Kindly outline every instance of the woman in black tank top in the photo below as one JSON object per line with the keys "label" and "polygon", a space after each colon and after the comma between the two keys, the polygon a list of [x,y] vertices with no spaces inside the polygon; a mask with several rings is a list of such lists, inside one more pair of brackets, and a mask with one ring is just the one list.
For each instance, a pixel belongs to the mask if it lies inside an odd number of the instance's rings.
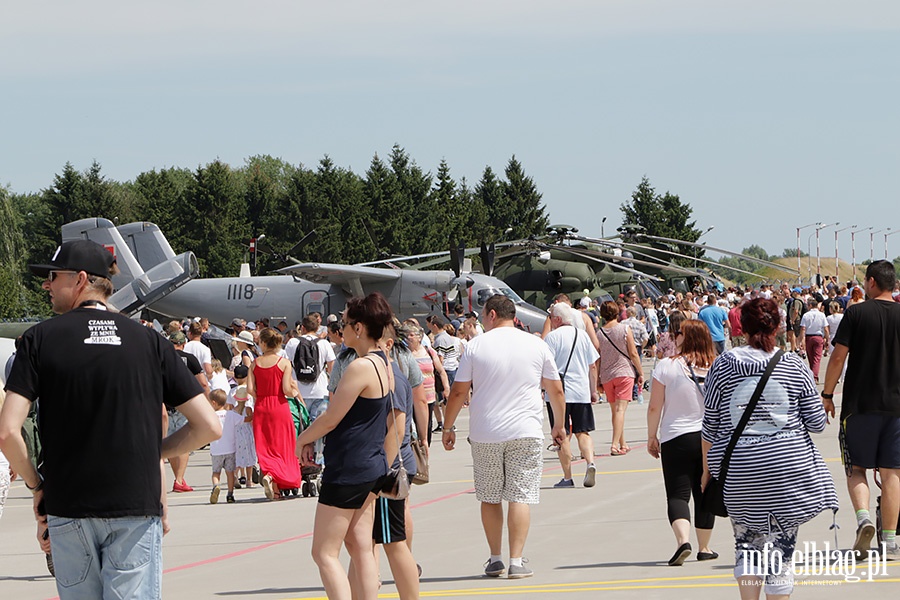
{"label": "woman in black tank top", "polygon": [[325,412],[312,423],[297,439],[298,455],[304,465],[313,464],[313,442],[326,435],[325,458],[326,465],[315,518],[312,552],[328,597],[332,599],[351,599],[350,582],[339,559],[342,544],[346,546],[356,571],[354,597],[367,600],[377,598],[378,574],[374,557],[372,534],[376,493],[388,469],[384,451],[385,437],[394,433],[388,431],[388,395],[393,386],[393,376],[385,354],[377,347],[385,329],[392,319],[391,307],[380,293],[374,293],[364,298],[354,298],[348,301],[343,318],[345,344],[354,349],[359,357],[346,368]]}

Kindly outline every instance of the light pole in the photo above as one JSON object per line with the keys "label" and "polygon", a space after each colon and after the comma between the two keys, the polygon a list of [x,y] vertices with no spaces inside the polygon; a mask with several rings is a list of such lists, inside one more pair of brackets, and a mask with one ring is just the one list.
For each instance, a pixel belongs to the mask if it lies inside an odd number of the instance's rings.
{"label": "light pole", "polygon": [[839,278],[839,263],[838,240],[838,234],[843,231],[850,229],[855,229],[858,225],[853,225],[835,231],[835,275],[838,280]]}
{"label": "light pole", "polygon": [[811,260],[812,256],[811,251],[811,241],[813,237],[817,235],[818,229],[817,230],[809,234],[807,240],[807,249],[808,261],[807,259],[808,267],[808,281],[811,285],[812,281],[812,277]]}
{"label": "light pole", "polygon": [[855,258],[855,237],[856,233],[873,229],[873,227],[869,227],[865,228],[858,231],[851,231],[851,243],[852,273],[852,277],[851,282],[857,279],[856,265]]}
{"label": "light pole", "polygon": [[877,230],[870,233],[870,262],[874,261],[874,238],[875,234],[880,233],[884,231],[890,231],[890,228],[882,228],[884,229]]}
{"label": "light pole", "polygon": [[840,222],[836,222],[831,224],[817,226],[815,230],[817,245],[817,251],[816,255],[817,259],[817,270],[816,285],[821,285],[821,276],[820,253],[820,242],[819,231],[822,229],[838,225],[840,224]]}
{"label": "light pole", "polygon": [[[699,242],[700,238],[707,234],[715,228],[715,226],[710,226],[698,236],[696,241]],[[699,248],[695,247],[694,249],[695,257],[694,268],[697,269],[697,260],[699,253]]]}
{"label": "light pole", "polygon": [[796,228],[797,236],[797,244],[798,280],[798,284],[802,283],[801,282],[801,277],[800,273],[801,269],[801,241],[800,234],[801,230],[809,227],[822,225],[821,221]]}
{"label": "light pole", "polygon": [[888,242],[887,238],[890,236],[900,232],[900,230],[895,230],[890,233],[886,233],[884,236],[885,241],[884,244],[885,260],[890,260],[888,256]]}
{"label": "light pole", "polygon": [[604,216],[601,221],[601,238],[605,238],[604,227],[605,221],[608,219],[606,218],[608,217]]}

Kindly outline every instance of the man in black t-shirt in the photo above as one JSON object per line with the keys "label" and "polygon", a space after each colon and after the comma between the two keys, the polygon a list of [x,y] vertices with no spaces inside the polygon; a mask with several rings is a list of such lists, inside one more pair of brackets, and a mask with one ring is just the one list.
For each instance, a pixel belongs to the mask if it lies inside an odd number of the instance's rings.
{"label": "man in black t-shirt", "polygon": [[900,355],[900,305],[894,302],[891,294],[896,280],[896,273],[892,263],[879,259],[868,266],[864,284],[868,300],[847,308],[834,339],[834,351],[828,365],[822,396],[825,409],[833,417],[835,413],[833,394],[845,361],[849,356],[842,398],[840,439],[851,499],[859,521],[854,551],[867,552],[876,531],[869,514],[869,491],[866,470],[878,468],[882,482],[882,533],[888,560],[900,560],[900,551],[895,538],[900,508],[900,371],[897,367],[897,360]]}
{"label": "man in black t-shirt", "polygon": [[[60,598],[112,597],[161,598],[161,543],[165,518],[162,459],[204,446],[221,435],[219,422],[196,382],[166,339],[124,316],[110,311],[105,303],[113,289],[110,277],[116,273],[115,258],[107,249],[89,240],[63,243],[48,265],[30,265],[32,272],[43,278],[56,317],[38,324],[24,334],[6,389],[8,396],[0,414],[0,447],[33,494],[41,548],[53,554]],[[31,403],[40,396],[39,424],[44,453],[43,478],[30,464],[20,430]],[[177,433],[163,439],[162,418],[164,404],[177,407],[189,422]]]}

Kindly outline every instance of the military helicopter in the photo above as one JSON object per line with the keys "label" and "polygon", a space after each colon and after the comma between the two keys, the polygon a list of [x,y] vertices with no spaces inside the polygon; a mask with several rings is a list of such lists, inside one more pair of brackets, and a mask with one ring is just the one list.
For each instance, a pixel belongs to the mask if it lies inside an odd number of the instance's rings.
{"label": "military helicopter", "polygon": [[721,288],[721,280],[712,272],[698,268],[688,268],[675,263],[673,258],[685,258],[704,264],[718,264],[713,261],[676,252],[674,244],[691,246],[736,256],[795,274],[781,265],[706,245],[646,235],[639,226],[626,226],[619,228],[619,235],[612,238],[594,238],[577,235],[578,229],[569,225],[555,225],[548,228],[545,236],[503,243],[507,250],[497,257],[497,266],[493,273],[529,302],[538,306],[546,306],[557,293],[586,294],[593,299],[606,300],[633,290],[641,297],[658,298],[665,288],[683,292],[690,291],[698,283],[705,289]]}
{"label": "military helicopter", "polygon": [[191,253],[177,257],[156,224],[141,222],[117,227],[107,219],[91,218],[64,225],[63,240],[91,239],[105,245],[115,252],[122,272],[112,281],[118,290],[110,302],[118,308],[128,306],[128,314],[136,314],[142,307],[167,317],[204,316],[216,325],[227,326],[234,317],[254,318],[265,317],[276,323],[282,319],[291,325],[314,310],[324,315],[341,311],[348,298],[376,291],[383,293],[399,318],[419,317],[440,313],[446,301],[451,298],[463,304],[469,312],[482,312],[486,300],[497,293],[511,298],[517,304],[517,317],[528,331],[541,331],[547,313],[527,304],[499,279],[483,274],[464,271],[462,256],[453,262],[454,270],[432,271],[323,263],[294,263],[278,270],[274,275],[250,276],[249,265],[242,266],[242,276],[195,280],[196,268],[189,269],[192,279],[175,284],[156,286],[161,290],[151,295],[141,286],[135,291],[134,275],[152,273],[158,269],[169,270],[176,259],[197,265]]}

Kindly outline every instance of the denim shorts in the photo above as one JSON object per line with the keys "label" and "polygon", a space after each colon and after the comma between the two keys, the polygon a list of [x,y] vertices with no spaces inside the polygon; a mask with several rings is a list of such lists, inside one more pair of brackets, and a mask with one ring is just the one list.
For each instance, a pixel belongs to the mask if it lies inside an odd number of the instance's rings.
{"label": "denim shorts", "polygon": [[141,600],[153,600],[161,598],[162,568],[162,526],[160,517],[82,518],[78,519],[49,515],[49,532],[59,600],[93,600],[106,597],[131,598]]}

